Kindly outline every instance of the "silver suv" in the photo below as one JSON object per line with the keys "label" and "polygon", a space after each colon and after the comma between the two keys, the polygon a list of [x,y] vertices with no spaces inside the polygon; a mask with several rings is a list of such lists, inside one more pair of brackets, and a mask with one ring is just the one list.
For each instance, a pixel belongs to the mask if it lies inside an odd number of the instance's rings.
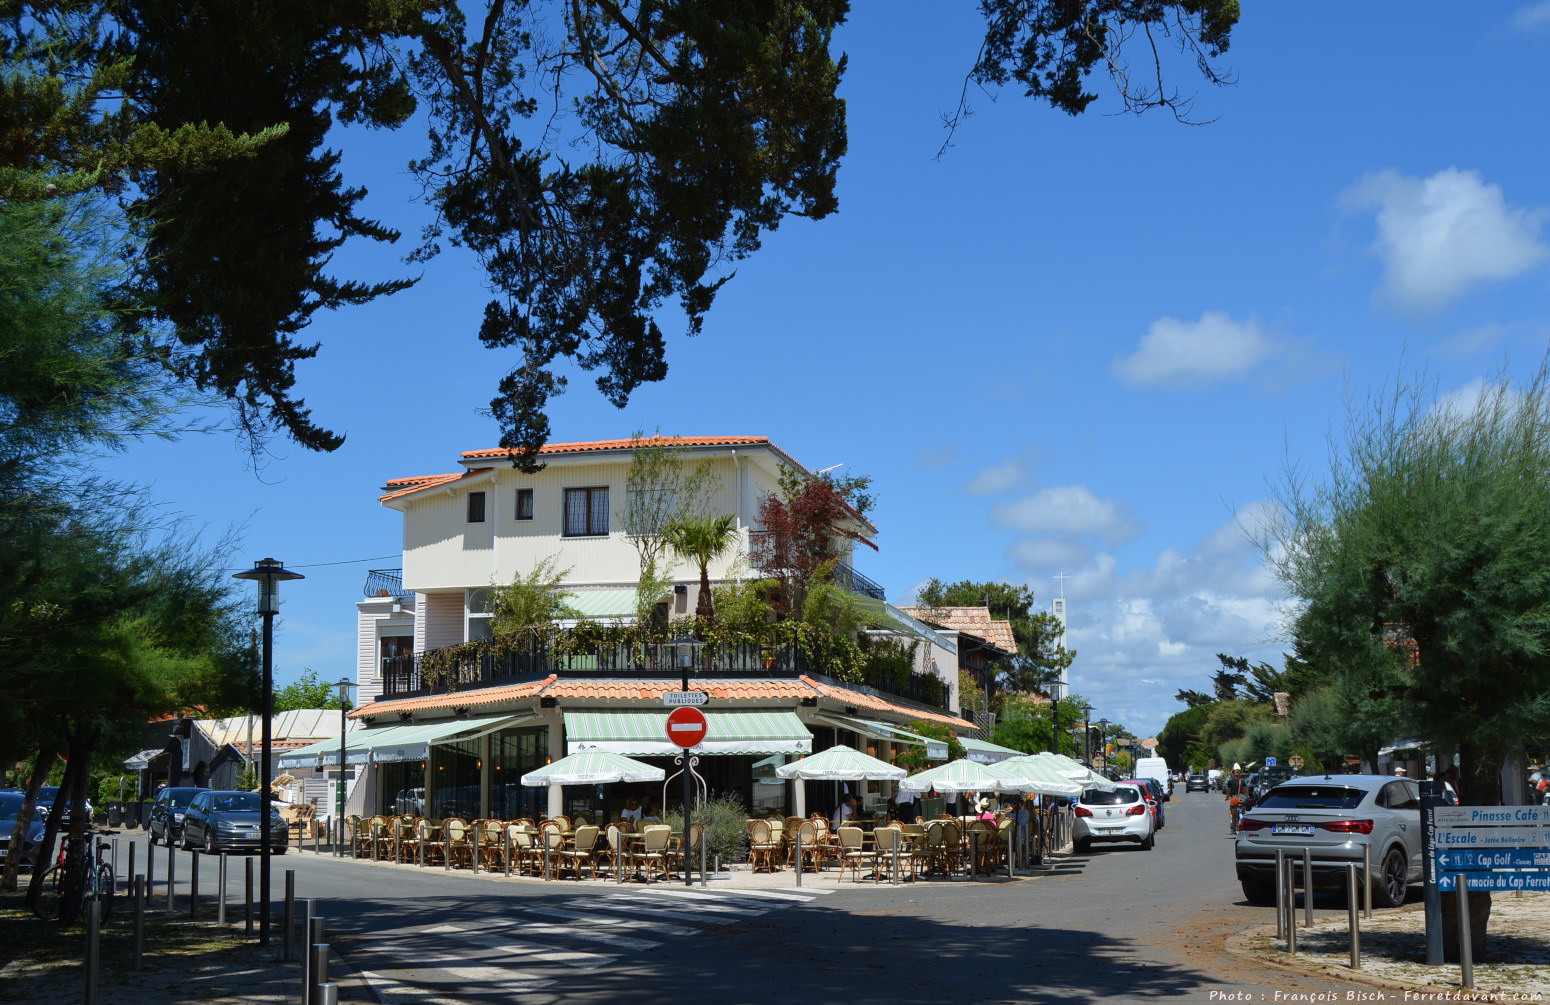
{"label": "silver suv", "polygon": [[1407,886],[1422,879],[1422,834],[1418,783],[1412,780],[1383,775],[1300,776],[1270,788],[1240,821],[1235,850],[1237,874],[1248,902],[1258,905],[1273,905],[1276,850],[1282,850],[1300,862],[1304,847],[1311,849],[1315,886],[1341,886],[1348,862],[1362,863],[1364,846],[1372,848],[1374,904],[1397,907],[1404,902]]}

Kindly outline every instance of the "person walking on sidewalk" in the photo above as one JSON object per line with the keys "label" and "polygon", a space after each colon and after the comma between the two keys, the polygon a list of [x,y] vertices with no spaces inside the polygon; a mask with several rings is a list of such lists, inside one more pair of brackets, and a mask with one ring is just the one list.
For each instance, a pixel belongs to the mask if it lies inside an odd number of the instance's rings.
{"label": "person walking on sidewalk", "polygon": [[1230,822],[1230,831],[1236,833],[1238,826],[1243,800],[1248,790],[1247,783],[1243,776],[1240,764],[1234,763],[1230,777],[1222,788],[1229,806]]}

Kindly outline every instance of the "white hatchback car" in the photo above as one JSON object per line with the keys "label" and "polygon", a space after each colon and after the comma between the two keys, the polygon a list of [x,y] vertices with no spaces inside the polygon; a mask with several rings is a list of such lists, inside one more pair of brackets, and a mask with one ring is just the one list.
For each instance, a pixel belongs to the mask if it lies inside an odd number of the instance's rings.
{"label": "white hatchback car", "polygon": [[1088,852],[1094,842],[1137,842],[1144,851],[1154,847],[1155,820],[1138,787],[1122,784],[1109,793],[1089,788],[1078,797],[1074,811],[1074,841],[1077,852]]}

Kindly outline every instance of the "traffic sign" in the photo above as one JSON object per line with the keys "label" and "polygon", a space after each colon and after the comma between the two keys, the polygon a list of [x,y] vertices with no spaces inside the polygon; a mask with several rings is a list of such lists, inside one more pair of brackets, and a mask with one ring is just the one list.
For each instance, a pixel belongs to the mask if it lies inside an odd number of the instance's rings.
{"label": "traffic sign", "polygon": [[1301,769],[1305,763],[1304,758],[1300,755],[1292,755],[1288,760],[1291,767],[1295,769]]}
{"label": "traffic sign", "polygon": [[1550,868],[1550,850],[1513,848],[1501,850],[1478,850],[1438,849],[1434,855],[1440,872],[1474,871],[1499,869]]}
{"label": "traffic sign", "polygon": [[709,696],[707,692],[695,691],[666,691],[663,697],[664,705],[670,707],[701,706],[708,703]]}
{"label": "traffic sign", "polygon": [[1272,756],[1266,756],[1264,764],[1265,767],[1277,767],[1277,758]]}
{"label": "traffic sign", "polygon": [[666,720],[666,734],[670,742],[686,749],[695,747],[704,740],[708,730],[708,723],[703,712],[693,707],[678,707],[668,714]]}
{"label": "traffic sign", "polygon": [[1544,872],[1482,872],[1448,873],[1439,875],[1436,888],[1442,892],[1454,892],[1457,888],[1457,876],[1465,875],[1467,888],[1471,891],[1508,891],[1513,890],[1550,891],[1550,873]]}

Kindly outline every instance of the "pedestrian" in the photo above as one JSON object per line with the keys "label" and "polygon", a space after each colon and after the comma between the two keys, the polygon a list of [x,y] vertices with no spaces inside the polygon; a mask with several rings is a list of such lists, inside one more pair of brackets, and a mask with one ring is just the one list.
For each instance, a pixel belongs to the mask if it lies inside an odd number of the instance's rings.
{"label": "pedestrian", "polygon": [[1242,804],[1248,790],[1248,786],[1239,763],[1234,763],[1231,775],[1223,787],[1225,798],[1229,805],[1230,823],[1230,831],[1236,834]]}
{"label": "pedestrian", "polygon": [[910,824],[917,822],[919,815],[919,805],[916,792],[906,791],[901,789],[895,797],[895,801],[898,819],[903,823]]}

